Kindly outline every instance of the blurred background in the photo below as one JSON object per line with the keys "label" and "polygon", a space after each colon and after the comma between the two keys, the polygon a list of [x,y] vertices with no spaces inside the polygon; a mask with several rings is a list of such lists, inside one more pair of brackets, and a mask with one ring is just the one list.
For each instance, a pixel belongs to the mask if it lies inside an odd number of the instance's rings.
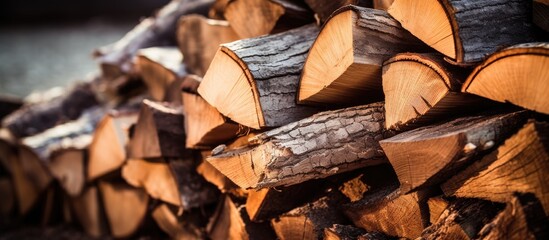
{"label": "blurred background", "polygon": [[43,90],[58,86],[64,86],[73,81],[85,78],[87,74],[98,70],[97,64],[93,60],[91,54],[95,48],[112,43],[119,39],[144,17],[149,16],[170,0],[95,0],[91,1],[57,0],[42,1],[38,0],[1,0],[0,5],[0,95],[8,95],[23,97],[35,90]]}

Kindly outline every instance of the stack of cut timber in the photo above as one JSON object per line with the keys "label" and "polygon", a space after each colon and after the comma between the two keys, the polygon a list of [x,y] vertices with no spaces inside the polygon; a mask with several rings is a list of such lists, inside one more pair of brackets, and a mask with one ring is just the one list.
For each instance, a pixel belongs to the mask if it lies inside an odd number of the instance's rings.
{"label": "stack of cut timber", "polygon": [[383,1],[355,0],[174,0],[153,17],[146,19],[117,43],[96,51],[102,74],[57,96],[26,100],[20,109],[4,117],[0,137],[0,232],[26,224],[77,224],[92,237],[202,239],[549,239],[549,225],[549,43],[543,39],[547,1],[511,0],[405,0]]}

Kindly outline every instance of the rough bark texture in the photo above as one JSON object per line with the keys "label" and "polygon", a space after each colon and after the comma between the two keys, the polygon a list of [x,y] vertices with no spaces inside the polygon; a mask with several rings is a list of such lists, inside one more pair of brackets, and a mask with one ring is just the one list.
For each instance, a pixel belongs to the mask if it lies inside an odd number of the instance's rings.
{"label": "rough bark texture", "polygon": [[83,83],[75,86],[63,95],[43,102],[27,105],[11,114],[4,119],[2,125],[10,130],[14,136],[19,138],[34,135],[61,123],[76,119],[88,108],[97,105],[98,101],[92,88],[92,83]]}
{"label": "rough bark texture", "polygon": [[538,199],[531,193],[525,194],[516,194],[512,200],[506,203],[507,204],[504,210],[499,213],[494,219],[494,220],[484,226],[479,233],[478,239],[525,239],[545,239],[549,238],[549,221]]}
{"label": "rough bark texture", "polygon": [[302,120],[267,132],[256,136],[251,140],[251,146],[243,149],[238,149],[209,157],[208,161],[242,188],[262,188],[296,184],[310,179],[321,178],[362,167],[380,164],[386,161],[378,141],[390,135],[383,130],[383,103],[375,103],[368,105],[348,108],[340,110],[323,112]]}
{"label": "rough bark texture", "polygon": [[454,195],[460,197],[470,197],[481,198],[499,202],[511,201],[514,192],[527,193],[533,193],[540,201],[545,211],[546,215],[549,215],[549,193],[547,184],[549,177],[549,153],[548,149],[549,139],[549,124],[542,122],[536,122],[532,120],[526,124],[514,135],[509,138],[496,150],[477,161],[463,171],[451,178],[442,185],[442,189],[446,195]]}
{"label": "rough bark texture", "polygon": [[494,115],[469,117],[460,118],[446,123],[421,128],[403,133],[381,141],[380,144],[397,174],[403,191],[407,192],[423,186],[434,185],[446,180],[448,176],[454,174],[481,153],[494,148],[515,132],[526,122],[528,114],[524,111]]}
{"label": "rough bark texture", "polygon": [[371,8],[373,5],[371,0],[305,0],[305,2],[316,14],[320,22],[324,22],[331,16],[333,12],[342,7],[350,4],[363,7],[367,7]]}
{"label": "rough bark texture", "polygon": [[491,221],[498,213],[504,207],[503,204],[498,204],[487,201],[475,199],[455,199],[450,205],[441,215],[437,222],[425,229],[421,235],[422,239],[428,240],[435,239],[476,239],[477,235],[483,226]]}
{"label": "rough bark texture", "polygon": [[255,37],[272,33],[277,33],[307,24],[314,21],[312,12],[301,1],[281,0],[234,0],[229,2],[225,9],[225,17],[231,24],[236,33],[242,38],[248,38]]}
{"label": "rough bark texture", "polygon": [[129,143],[129,156],[133,158],[149,158],[172,157],[181,157],[187,155],[188,151],[184,148],[185,144],[185,133],[183,125],[183,116],[180,108],[172,108],[168,105],[161,103],[144,100],[141,108],[139,117],[134,130],[134,134]]}
{"label": "rough bark texture", "polygon": [[[250,85],[258,115],[258,124],[250,127],[258,129],[262,127],[277,127],[309,116],[318,111],[313,108],[296,105],[295,100],[299,77],[308,51],[318,33],[318,26],[308,25],[297,29],[278,34],[242,40],[221,45],[220,54],[226,54],[239,64],[245,74]],[[208,79],[209,70],[198,90],[205,99],[222,113],[237,122],[236,118],[217,106],[215,99],[210,99],[203,93],[207,91],[216,91],[212,89],[206,89],[202,87],[206,81],[220,81],[224,79]],[[216,101],[225,101],[228,99],[221,99]]]}
{"label": "rough bark texture", "polygon": [[94,55],[101,66],[103,71],[103,75],[109,78],[115,78],[122,74],[132,73],[135,71],[132,61],[136,53],[139,49],[156,46],[176,45],[175,35],[176,23],[180,16],[194,13],[207,14],[210,6],[215,0],[173,0],[169,4],[164,7],[154,16],[147,18],[135,27],[122,38],[114,43],[95,50]]}
{"label": "rough bark texture", "polygon": [[545,32],[549,32],[549,1],[545,0],[534,0],[533,3],[533,21],[538,27],[542,28]]}
{"label": "rough bark texture", "polygon": [[206,181],[203,177],[196,172],[192,159],[182,159],[178,160],[169,160],[168,164],[175,179],[177,184],[181,201],[182,207],[187,210],[193,208],[209,204],[215,202],[218,198],[218,191],[215,186]]}

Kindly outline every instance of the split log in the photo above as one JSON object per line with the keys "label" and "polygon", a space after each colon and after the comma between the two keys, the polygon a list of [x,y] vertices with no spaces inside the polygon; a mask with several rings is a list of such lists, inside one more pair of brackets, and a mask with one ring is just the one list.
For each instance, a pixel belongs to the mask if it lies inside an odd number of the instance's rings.
{"label": "split log", "polygon": [[[94,237],[99,237],[107,234],[108,228],[106,218],[102,208],[102,205],[99,198],[99,193],[97,187],[93,185],[86,188],[81,195],[75,198],[71,198],[70,202],[71,202],[72,209],[75,214],[76,218],[86,233]],[[124,206],[125,204],[119,204]]]}
{"label": "split log", "polygon": [[359,237],[367,233],[365,230],[349,225],[334,224],[329,228],[325,228],[324,231],[324,238],[322,239],[329,240],[346,240],[359,239]]}
{"label": "split log", "polygon": [[372,8],[372,0],[305,0],[305,2],[315,13],[317,18],[323,23],[338,9],[344,6],[349,5],[354,5],[364,7]]}
{"label": "split log", "polygon": [[13,182],[14,191],[16,199],[18,210],[18,214],[23,216],[28,213],[35,204],[39,196],[40,191],[27,176],[22,165],[22,161],[20,161],[16,150],[11,148],[5,148],[7,143],[0,141],[0,146],[3,146],[3,151],[0,156],[3,160],[4,164],[10,172],[10,176]]}
{"label": "split log", "polygon": [[215,186],[205,181],[203,177],[196,172],[196,167],[193,161],[189,159],[175,160],[171,159],[168,163],[171,171],[176,180],[181,200],[182,208],[187,209],[198,207],[212,203],[218,200],[218,192]]}
{"label": "split log", "polygon": [[220,144],[225,143],[236,137],[240,132],[245,130],[219,113],[216,109],[207,102],[199,95],[185,92],[182,92],[182,100],[185,104],[183,106],[183,114],[185,118],[184,124],[186,136],[186,148],[193,148],[201,149],[205,148],[212,148]]}
{"label": "split log", "polygon": [[4,94],[0,95],[0,122],[7,116],[18,109],[23,106],[23,102],[22,99],[8,95],[2,95]]}
{"label": "split log", "polygon": [[137,52],[135,62],[136,70],[142,78],[147,88],[149,93],[154,100],[160,101],[165,98],[167,89],[172,83],[178,79],[183,77],[187,74],[183,62],[183,56],[177,47],[150,47],[152,48],[141,49]]}
{"label": "split log", "polygon": [[224,16],[230,23],[235,32],[242,38],[250,38],[257,37],[262,35],[278,33],[310,23],[314,22],[313,13],[303,4],[298,1],[282,0],[233,0],[228,3],[226,7]]}
{"label": "split log", "polygon": [[403,27],[430,46],[449,58],[452,63],[463,65],[474,64],[502,47],[532,41],[533,39],[531,19],[531,1],[523,0],[492,0],[486,1],[464,0],[446,0],[442,1],[432,0],[426,1],[404,0],[395,0],[388,10],[389,14],[401,23]]}
{"label": "split log", "polygon": [[210,9],[208,13],[208,18],[213,19],[223,20],[225,19],[224,15],[225,9],[230,0],[216,0],[214,4],[210,7]]}
{"label": "split log", "polygon": [[535,24],[546,32],[549,32],[549,1],[547,0],[533,0],[533,23]]}
{"label": "split log", "polygon": [[159,102],[155,102],[148,100],[143,100],[137,122],[134,129],[133,135],[129,143],[129,157],[138,159],[168,157],[182,157],[186,155],[185,142],[185,133],[183,125],[183,116],[180,108],[173,108],[167,104]]}
{"label": "split log", "polygon": [[342,213],[338,209],[339,199],[326,196],[315,201],[287,212],[276,218],[271,220],[271,223],[278,238],[282,240],[299,239],[322,239],[324,229],[330,227],[334,224],[344,224],[348,221]]}
{"label": "split log", "polygon": [[373,0],[373,8],[381,10],[387,11],[394,1],[395,0]]}
{"label": "split log", "polygon": [[222,200],[220,201],[218,206],[208,225],[208,234],[210,239],[221,239],[234,240],[247,239],[251,240],[258,239],[276,239],[272,230],[268,223],[257,223],[250,221],[250,220],[245,210],[243,205],[237,207],[228,196],[224,196]]}
{"label": "split log", "polygon": [[126,146],[129,140],[129,129],[137,120],[138,112],[110,112],[104,116],[97,126],[92,142],[89,147],[89,158],[87,168],[87,180],[91,181],[110,172],[120,168],[126,160],[127,158]]}
{"label": "split log", "polygon": [[295,105],[297,86],[305,57],[313,41],[318,33],[318,26],[308,25],[297,29],[278,34],[243,40],[221,45],[198,89],[201,96],[221,113],[236,122],[249,127],[257,129],[264,127],[277,127],[303,118],[312,115],[316,109]]}
{"label": "split log", "polygon": [[[176,216],[171,208],[166,204],[161,204],[152,211],[152,217],[161,229],[170,236],[171,239],[183,240],[186,239],[205,239],[205,234],[203,230],[191,222],[192,219],[184,218],[190,221],[182,221]],[[185,216],[189,215],[189,212],[184,212],[183,215]]]}
{"label": "split log", "polygon": [[13,135],[18,138],[34,135],[57,125],[68,121],[77,119],[87,108],[97,105],[98,101],[92,88],[92,83],[82,83],[76,85],[70,89],[63,95],[54,98],[44,102],[27,105],[7,116],[3,121],[2,125],[10,130]]}
{"label": "split log", "polygon": [[68,195],[74,197],[80,195],[83,191],[86,180],[85,177],[85,164],[86,152],[81,149],[65,149],[67,150],[57,151],[51,156],[48,168],[53,177],[58,180],[61,186]]}
{"label": "split log", "polygon": [[178,45],[180,50],[184,57],[183,60],[189,72],[200,76],[204,76],[219,47],[220,44],[232,42],[238,40],[239,38],[227,21],[208,19],[199,15],[187,15],[189,16],[184,16],[179,20],[177,34]]}
{"label": "split log", "polygon": [[324,178],[339,173],[367,166],[377,165],[387,161],[378,143],[378,141],[390,135],[383,129],[383,103],[375,103],[373,104],[320,113],[313,116],[258,135],[252,138],[249,146],[220,153],[215,153],[207,159],[211,164],[242,188],[261,188],[295,184],[317,178]]}
{"label": "split log", "polygon": [[423,230],[429,223],[426,201],[427,194],[422,192],[416,192],[404,195],[402,191],[395,185],[387,185],[386,187],[378,189],[366,195],[362,200],[344,205],[344,209],[345,215],[351,219],[355,225],[369,231],[381,232],[390,236],[396,236],[414,239],[420,236]]}
{"label": "split log", "polygon": [[461,91],[474,94],[500,102],[509,102],[516,105],[545,114],[549,114],[549,100],[546,93],[549,91],[549,84],[547,84],[549,74],[547,66],[549,63],[549,43],[528,43],[514,46],[495,53],[475,69],[464,84]]}
{"label": "split log", "polygon": [[480,230],[478,239],[541,239],[547,239],[549,236],[549,222],[539,201],[533,194],[529,193],[527,194],[516,194],[512,200],[508,202],[504,210],[499,213],[494,219],[493,221],[487,224]]}
{"label": "split log", "polygon": [[136,73],[132,61],[135,55],[139,49],[156,46],[176,45],[174,32],[175,32],[177,21],[181,16],[195,13],[205,15],[214,0],[173,0],[157,12],[155,16],[150,17],[143,20],[123,37],[115,43],[96,49],[94,55],[101,67],[104,76],[108,78],[113,79],[121,75]]}
{"label": "split log", "polygon": [[381,141],[380,144],[397,174],[403,191],[408,192],[421,187],[434,185],[443,182],[467,165],[479,155],[497,146],[514,133],[526,122],[527,115],[524,111],[494,115],[469,117],[461,118],[445,123],[412,130]]}
{"label": "split log", "polygon": [[249,190],[246,202],[246,210],[251,220],[257,222],[268,220],[302,205],[311,200],[315,197],[315,193],[321,189],[322,185],[318,182],[313,181],[309,181],[304,183],[283,188],[269,188],[257,190]]}
{"label": "split log", "polygon": [[221,192],[226,193],[237,191],[240,189],[239,187],[208,162],[203,160],[197,168],[197,172],[204,177],[205,180],[215,185]]}
{"label": "split log", "polygon": [[435,197],[433,197],[428,199],[427,204],[428,204],[429,212],[430,224],[432,224],[436,223],[442,214],[448,207],[450,203],[449,202],[449,201],[439,196]]}
{"label": "split log", "polygon": [[187,92],[197,93],[197,89],[199,85],[202,78],[198,77],[199,76],[189,74],[183,78],[178,79],[170,84],[166,90],[166,94],[164,100],[162,101],[169,102],[172,106],[176,107],[183,106],[182,91]]}
{"label": "split log", "polygon": [[487,105],[488,101],[472,95],[461,93],[462,84],[470,71],[466,69],[455,67],[442,60],[442,55],[434,54],[401,53],[386,61],[383,65],[383,90],[385,97],[386,121],[386,129],[404,130],[438,121],[442,119],[454,116],[458,113],[466,113],[481,109]]}
{"label": "split log", "polygon": [[109,182],[100,181],[98,186],[101,193],[103,204],[112,235],[113,237],[118,238],[129,237],[138,230],[145,217],[147,211],[149,198],[147,194],[144,190],[131,187],[125,183]]}
{"label": "split log", "polygon": [[407,31],[395,20],[384,11],[354,6],[347,6],[336,11],[323,27],[318,37],[312,46],[304,66],[299,86],[298,103],[315,104],[319,105],[326,104],[341,104],[345,105],[370,103],[383,100],[381,70],[383,62],[398,53],[410,51],[424,51],[427,47]]}
{"label": "split log", "polygon": [[441,186],[446,195],[452,195],[460,197],[472,197],[486,199],[498,202],[504,202],[511,201],[514,192],[527,193],[534,193],[541,203],[545,211],[545,215],[549,215],[549,191],[547,191],[547,183],[549,180],[549,152],[547,148],[549,132],[549,123],[529,121],[514,135],[509,138],[496,150],[477,161],[461,172],[451,178]]}
{"label": "split log", "polygon": [[35,190],[39,193],[44,192],[49,186],[53,179],[50,173],[47,168],[35,153],[29,148],[25,146],[19,146],[17,152],[18,150],[18,157],[16,161],[19,161],[20,166],[23,173],[25,177],[29,179]]}
{"label": "split log", "polygon": [[421,239],[429,240],[434,239],[477,239],[477,235],[483,226],[491,221],[503,208],[503,204],[499,204],[477,199],[455,199],[441,215],[437,222],[425,229],[421,235]]}

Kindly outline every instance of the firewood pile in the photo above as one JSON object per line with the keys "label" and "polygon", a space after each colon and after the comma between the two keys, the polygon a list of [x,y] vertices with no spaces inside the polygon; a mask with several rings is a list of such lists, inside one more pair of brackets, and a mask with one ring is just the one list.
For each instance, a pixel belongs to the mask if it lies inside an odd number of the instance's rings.
{"label": "firewood pile", "polygon": [[350,0],[174,0],[152,16],[145,19],[119,41],[94,51],[100,70],[88,80],[66,88],[63,94],[41,94],[21,105],[11,100],[2,100],[2,128],[0,132],[0,232],[28,224],[47,226],[62,223],[75,224],[92,237],[128,238],[149,235],[181,239],[549,239],[549,26],[549,2],[544,0],[404,0],[384,1]]}

